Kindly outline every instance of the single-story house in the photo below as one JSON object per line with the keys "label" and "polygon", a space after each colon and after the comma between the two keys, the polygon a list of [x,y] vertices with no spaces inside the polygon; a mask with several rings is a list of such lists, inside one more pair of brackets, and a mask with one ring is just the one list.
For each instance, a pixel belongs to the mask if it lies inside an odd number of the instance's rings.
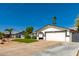
{"label": "single-story house", "polygon": [[[50,25],[46,25],[48,26],[45,26],[42,28],[36,31],[35,32],[36,36],[38,40],[46,40],[53,41],[57,41],[70,42],[74,41],[75,37],[76,37],[73,32],[78,33],[74,31],[76,31],[76,30],[65,28],[57,26]],[[77,34],[76,33],[76,35],[77,35]],[[79,36],[78,37],[79,39]]]}
{"label": "single-story house", "polygon": [[[56,41],[69,42],[79,42],[79,32],[75,31],[77,30],[65,28],[59,26],[47,25],[37,30],[30,34],[30,36],[36,36],[36,39],[39,40],[45,40],[52,41]],[[14,39],[15,38],[24,38],[24,32],[22,31],[23,32],[19,32],[17,33],[12,35]]]}
{"label": "single-story house", "polygon": [[24,38],[24,31],[20,32],[19,32],[13,35],[15,36],[12,37],[17,38]]}

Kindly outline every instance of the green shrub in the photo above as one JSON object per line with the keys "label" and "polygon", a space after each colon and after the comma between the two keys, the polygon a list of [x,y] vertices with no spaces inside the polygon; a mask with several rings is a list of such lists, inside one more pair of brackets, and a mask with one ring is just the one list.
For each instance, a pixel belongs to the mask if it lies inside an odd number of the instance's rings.
{"label": "green shrub", "polygon": [[32,39],[36,39],[36,36],[32,36]]}
{"label": "green shrub", "polygon": [[30,39],[32,38],[28,35],[26,35],[25,37],[26,39]]}

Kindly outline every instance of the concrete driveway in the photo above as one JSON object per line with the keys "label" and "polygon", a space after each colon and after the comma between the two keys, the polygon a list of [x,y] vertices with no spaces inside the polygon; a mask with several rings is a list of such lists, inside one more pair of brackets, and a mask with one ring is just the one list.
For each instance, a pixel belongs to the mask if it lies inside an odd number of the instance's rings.
{"label": "concrete driveway", "polygon": [[0,56],[75,56],[77,53],[79,47],[79,43],[65,43],[52,41],[48,41],[40,40],[41,41],[30,43],[31,44],[25,43],[16,42],[10,41],[12,42],[6,42],[6,43],[2,45],[0,43]]}
{"label": "concrete driveway", "polygon": [[35,53],[42,51],[48,47],[53,46],[55,46],[61,44],[61,42],[49,41],[39,40],[41,41],[30,43],[24,43],[9,41],[11,42],[6,42],[6,43],[2,45],[1,43],[0,46],[0,56],[29,56],[34,54]]}
{"label": "concrete driveway", "polygon": [[52,46],[46,49],[45,50],[38,53],[32,54],[35,56],[76,56],[78,52],[79,47],[79,43],[62,43],[62,44],[54,47]]}

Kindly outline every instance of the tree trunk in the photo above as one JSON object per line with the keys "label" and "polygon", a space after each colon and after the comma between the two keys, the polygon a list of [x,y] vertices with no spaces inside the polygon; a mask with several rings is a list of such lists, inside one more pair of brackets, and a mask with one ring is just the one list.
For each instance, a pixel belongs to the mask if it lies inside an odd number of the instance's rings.
{"label": "tree trunk", "polygon": [[9,35],[10,37],[11,39],[11,31]]}

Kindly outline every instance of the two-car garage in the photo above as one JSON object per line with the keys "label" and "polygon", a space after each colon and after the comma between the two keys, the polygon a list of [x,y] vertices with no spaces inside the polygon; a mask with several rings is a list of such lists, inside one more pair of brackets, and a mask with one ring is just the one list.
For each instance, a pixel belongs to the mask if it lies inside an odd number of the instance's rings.
{"label": "two-car garage", "polygon": [[57,41],[70,42],[71,40],[71,36],[72,36],[70,32],[70,29],[68,29],[60,27],[48,25],[46,26],[45,27],[40,29],[36,31],[37,35],[37,39],[39,40],[41,38],[43,40],[56,41]]}
{"label": "two-car garage", "polygon": [[46,40],[59,41],[66,41],[66,32],[64,31],[57,31],[55,32],[46,32],[46,39],[45,37]]}

